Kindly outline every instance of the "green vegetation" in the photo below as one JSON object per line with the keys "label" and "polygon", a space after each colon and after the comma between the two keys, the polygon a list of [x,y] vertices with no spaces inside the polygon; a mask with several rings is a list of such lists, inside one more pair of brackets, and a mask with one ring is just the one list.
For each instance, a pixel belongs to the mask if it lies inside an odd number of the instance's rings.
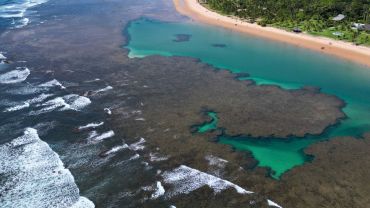
{"label": "green vegetation", "polygon": [[[353,23],[370,24],[370,0],[208,0],[206,5],[210,8],[224,14],[236,16],[250,22],[256,22],[263,26],[268,25],[285,29],[290,31],[294,28],[298,28],[301,30],[313,35],[318,35],[352,42],[358,44],[370,45],[370,35],[369,31],[355,29],[351,27]],[[341,20],[335,22],[333,18],[342,13],[345,17]]]}

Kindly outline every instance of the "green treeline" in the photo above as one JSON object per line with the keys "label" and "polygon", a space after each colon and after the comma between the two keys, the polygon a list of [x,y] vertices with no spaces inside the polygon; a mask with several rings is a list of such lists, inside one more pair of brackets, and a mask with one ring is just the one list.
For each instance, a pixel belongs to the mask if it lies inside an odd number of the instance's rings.
{"label": "green treeline", "polygon": [[[269,25],[288,29],[297,28],[312,34],[320,35],[342,39],[362,44],[370,44],[369,32],[362,30],[351,29],[352,23],[359,23],[370,24],[370,0],[206,0],[209,7],[222,13],[239,17],[251,22],[256,22],[262,26]],[[339,21],[334,21],[332,17],[342,14],[346,17]]]}

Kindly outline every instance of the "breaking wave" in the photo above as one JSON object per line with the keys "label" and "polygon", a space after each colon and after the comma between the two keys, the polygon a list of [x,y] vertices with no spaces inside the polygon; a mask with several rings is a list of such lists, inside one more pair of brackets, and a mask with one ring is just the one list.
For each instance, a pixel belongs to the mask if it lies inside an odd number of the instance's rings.
{"label": "breaking wave", "polygon": [[101,134],[97,134],[97,132],[95,131],[90,132],[89,136],[87,140],[89,141],[87,142],[94,142],[92,143],[99,142],[108,138],[110,138],[114,136],[115,136],[115,135],[114,131],[110,130],[110,131],[105,132]]}
{"label": "breaking wave", "polygon": [[60,87],[61,89],[65,89],[65,88],[58,80],[54,79],[53,80],[46,82],[37,86],[42,87],[50,87],[48,88],[57,86]]}
{"label": "breaking wave", "polygon": [[13,106],[7,108],[2,112],[11,112],[20,110],[26,108],[30,107],[30,105],[42,102],[43,101],[49,97],[53,95],[51,94],[45,94],[43,93],[38,96],[34,98],[28,100],[22,103],[19,103]]}
{"label": "breaking wave", "polygon": [[0,4],[0,20],[3,20],[3,22],[7,22],[10,26],[16,28],[20,28],[27,25],[28,24],[30,20],[24,16],[26,16],[26,14],[27,10],[32,7],[36,6],[40,4],[46,3],[49,0],[9,0],[5,1],[1,1]]}
{"label": "breaking wave", "polygon": [[171,171],[167,171],[162,174],[164,183],[173,185],[172,190],[165,195],[169,198],[181,194],[187,194],[204,186],[208,186],[213,189],[216,194],[228,188],[233,188],[240,194],[249,194],[254,193],[245,189],[237,185],[230,182],[214,176],[189,167],[181,164],[181,166]]}
{"label": "breaking wave", "polygon": [[27,78],[30,74],[30,70],[26,67],[17,67],[16,70],[13,70],[6,73],[0,75],[0,83],[3,84],[12,84],[22,82],[27,79]]}
{"label": "breaking wave", "polygon": [[31,112],[31,115],[38,115],[44,113],[50,112],[57,109],[60,111],[70,110],[79,111],[86,107],[87,106],[92,102],[89,98],[75,94],[70,94],[65,96],[52,99],[42,104],[38,105],[38,107],[43,107],[43,108],[37,111],[35,111]]}
{"label": "breaking wave", "polygon": [[90,123],[83,126],[78,127],[79,130],[92,129],[96,128],[100,126],[104,125],[104,122],[101,122],[97,123]]}
{"label": "breaking wave", "polygon": [[24,131],[24,135],[17,138],[6,144],[0,145],[0,175],[2,175],[2,180],[0,180],[0,191],[1,195],[0,202],[0,207],[14,208],[25,207],[31,207],[46,208],[50,207],[63,208],[71,207],[76,208],[93,208],[94,204],[85,197],[80,197],[78,188],[70,171],[65,168],[57,153],[52,150],[47,143],[43,142],[39,137],[37,130],[32,128],[28,128]]}
{"label": "breaking wave", "polygon": [[6,108],[3,112],[10,112],[17,111],[22,109],[27,108],[31,105],[29,104],[31,103],[25,102],[22,104]]}

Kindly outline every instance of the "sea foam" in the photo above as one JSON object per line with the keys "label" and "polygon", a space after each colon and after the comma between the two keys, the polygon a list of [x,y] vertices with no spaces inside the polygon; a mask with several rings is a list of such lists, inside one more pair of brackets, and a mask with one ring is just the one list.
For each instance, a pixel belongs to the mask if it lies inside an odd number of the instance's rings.
{"label": "sea foam", "polygon": [[0,51],[0,60],[6,60],[8,58],[6,57],[5,57]]}
{"label": "sea foam", "polygon": [[17,88],[10,89],[6,91],[6,92],[10,94],[21,95],[28,95],[35,94],[48,91],[49,90],[54,87],[58,87],[61,89],[65,89],[65,87],[57,80],[55,79],[50,81],[37,85],[28,84],[28,85]]}
{"label": "sea foam", "polygon": [[137,142],[131,144],[130,143],[129,148],[134,151],[140,150],[143,150],[145,147],[143,144],[146,142],[144,138],[139,138],[141,139]]}
{"label": "sea foam", "polygon": [[17,67],[16,69],[0,75],[0,83],[3,84],[12,84],[22,82],[27,79],[27,78],[30,74],[30,70],[26,67]]}
{"label": "sea foam", "polygon": [[78,208],[93,208],[94,204],[86,198],[80,197],[78,188],[70,171],[65,168],[58,155],[50,148],[48,144],[42,141],[39,137],[36,129],[28,128],[24,131],[24,135],[17,138],[6,144],[0,145],[0,175],[2,175],[2,180],[0,180],[0,207],[14,208],[25,207],[31,207],[46,208],[50,207],[61,208],[73,207]]}
{"label": "sea foam", "polygon": [[106,87],[95,91],[95,93],[97,93],[104,92],[110,90],[114,88],[112,86],[108,86]]}
{"label": "sea foam", "polygon": [[65,88],[58,80],[54,79],[53,80],[46,82],[37,86],[42,87],[53,87],[57,86],[61,88],[61,89],[65,89]]}
{"label": "sea foam", "polygon": [[126,144],[121,145],[117,146],[116,146],[107,151],[104,152],[100,154],[101,156],[105,157],[118,152],[125,149],[127,149],[130,147]]}
{"label": "sea foam", "polygon": [[12,19],[16,18],[20,18],[24,17],[25,14],[27,9],[33,7],[37,5],[42,4],[48,1],[49,0],[25,0],[21,1],[8,1],[13,3],[8,3],[0,6],[0,17],[3,18],[12,18]]}
{"label": "sea foam", "polygon": [[89,98],[75,94],[70,94],[65,96],[52,99],[42,104],[38,105],[38,107],[43,107],[43,108],[37,111],[31,112],[31,115],[38,115],[44,113],[50,112],[57,109],[60,111],[70,110],[79,111],[86,107],[87,106],[92,102]]}
{"label": "sea foam", "polygon": [[18,25],[15,26],[15,28],[21,28],[28,25],[30,21],[30,19],[28,18],[23,18],[18,21]]}
{"label": "sea foam", "polygon": [[104,122],[100,122],[96,123],[90,123],[83,126],[78,127],[79,130],[92,129],[96,128],[100,126],[104,125]]}
{"label": "sea foam", "polygon": [[51,94],[45,94],[43,93],[38,96],[34,98],[28,100],[22,103],[18,103],[15,105],[11,107],[6,108],[3,112],[11,112],[20,110],[26,108],[30,107],[30,105],[37,103],[39,103],[43,101],[49,97],[53,95]]}
{"label": "sea foam", "polygon": [[268,199],[267,202],[269,207],[270,205],[270,207],[283,208],[281,206],[274,202]]}
{"label": "sea foam", "polygon": [[30,103],[26,102],[22,103],[24,104],[20,104],[15,106],[9,107],[2,111],[5,112],[11,112],[16,111],[27,108],[30,106]]}
{"label": "sea foam", "polygon": [[181,194],[187,194],[204,186],[208,186],[213,189],[216,194],[228,188],[233,188],[240,194],[250,194],[254,192],[248,191],[241,187],[228,181],[200,171],[189,167],[181,164],[181,166],[171,171],[167,171],[162,174],[163,179],[164,183],[173,185],[173,187],[170,191],[166,192],[166,197],[169,198]]}
{"label": "sea foam", "polygon": [[160,181],[157,181],[156,183],[156,187],[155,192],[151,195],[151,199],[156,199],[165,194],[165,190]]}
{"label": "sea foam", "polygon": [[99,134],[95,131],[91,131],[89,134],[89,137],[87,139],[88,142],[96,143],[106,139],[109,138],[113,137],[115,134],[113,130],[109,130],[109,131]]}
{"label": "sea foam", "polygon": [[216,166],[220,168],[224,168],[226,164],[227,162],[228,164],[228,161],[218,157],[211,155],[207,155],[206,157],[205,155],[205,159],[209,162],[207,163],[211,166]]}

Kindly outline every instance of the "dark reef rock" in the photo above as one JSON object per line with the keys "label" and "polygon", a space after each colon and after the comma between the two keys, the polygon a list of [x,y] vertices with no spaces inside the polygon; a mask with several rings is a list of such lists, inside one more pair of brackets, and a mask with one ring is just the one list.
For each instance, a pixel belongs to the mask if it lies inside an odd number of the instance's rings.
{"label": "dark reef rock", "polygon": [[224,44],[214,43],[216,44],[212,44],[212,47],[220,48],[224,48],[228,45]]}
{"label": "dark reef rock", "polygon": [[176,34],[175,37],[177,39],[172,40],[175,42],[186,42],[190,41],[190,40],[192,36],[193,35],[187,34]]}
{"label": "dark reef rock", "polygon": [[310,163],[293,169],[284,175],[277,189],[284,190],[284,194],[273,194],[275,199],[285,205],[285,207],[304,207],[309,208],[324,207],[339,208],[362,207],[368,207],[370,203],[370,179],[369,175],[370,165],[370,135],[366,135],[364,139],[347,138],[336,138],[329,141],[315,144],[309,147],[305,152],[314,156],[314,160]]}
{"label": "dark reef rock", "polygon": [[[214,70],[208,65],[182,58],[166,58],[155,56],[133,62],[126,68],[136,79],[142,85],[150,86],[145,91],[136,93],[141,101],[147,104],[143,110],[144,114],[149,120],[159,118],[165,121],[173,120],[187,122],[183,125],[187,128],[192,125],[202,123],[200,112],[203,107],[216,111],[219,117],[218,126],[226,129],[226,135],[237,135],[242,134],[257,137],[264,137],[273,135],[284,139],[290,135],[301,136],[308,134],[320,134],[329,126],[335,124],[346,115],[340,110],[345,104],[336,97],[308,89],[292,90],[284,90],[279,87],[270,85],[258,86],[246,81],[237,81],[234,75],[224,70]],[[174,124],[168,124],[169,129]],[[130,70],[133,66],[136,70]],[[140,96],[143,92],[146,96]]]}

